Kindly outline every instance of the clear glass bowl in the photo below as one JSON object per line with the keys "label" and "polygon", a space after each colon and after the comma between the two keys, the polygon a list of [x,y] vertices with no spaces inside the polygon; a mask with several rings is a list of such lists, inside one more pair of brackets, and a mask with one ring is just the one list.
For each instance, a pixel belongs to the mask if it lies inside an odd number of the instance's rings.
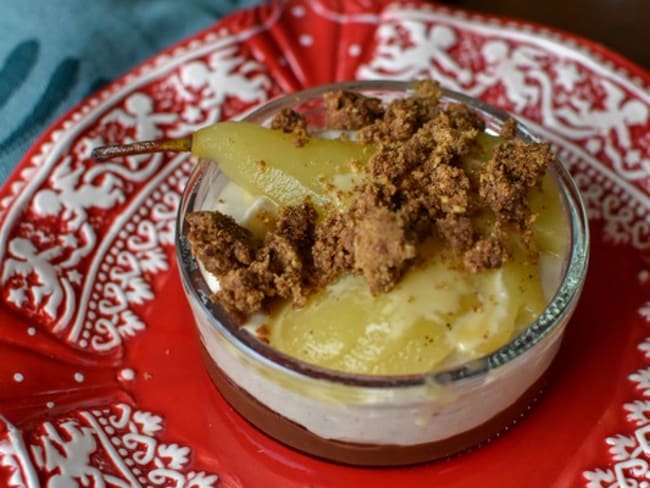
{"label": "clear glass bowl", "polygon": [[[278,351],[237,325],[219,305],[209,301],[211,291],[196,261],[190,252],[184,215],[192,211],[213,209],[227,181],[217,165],[199,160],[188,182],[180,206],[177,225],[177,256],[184,288],[202,341],[205,363],[216,386],[238,412],[261,430],[281,442],[304,452],[330,460],[353,465],[400,465],[422,462],[446,456],[476,445],[503,430],[528,408],[538,394],[547,370],[558,350],[565,328],[580,295],[588,264],[589,240],[587,221],[581,198],[571,177],[558,161],[551,168],[562,194],[566,217],[570,224],[570,244],[563,268],[561,282],[549,304],[535,322],[497,351],[448,370],[413,375],[385,376],[347,374],[308,364]],[[303,112],[312,126],[324,125],[322,94],[333,89],[351,90],[388,100],[406,95],[413,87],[409,82],[386,81],[359,81],[320,86],[273,100],[246,116],[245,120],[267,125],[275,113],[287,106]],[[463,102],[484,116],[488,128],[496,132],[510,116],[488,104],[455,92],[444,90],[442,102]],[[537,140],[530,131],[518,123],[518,137],[526,141]]]}

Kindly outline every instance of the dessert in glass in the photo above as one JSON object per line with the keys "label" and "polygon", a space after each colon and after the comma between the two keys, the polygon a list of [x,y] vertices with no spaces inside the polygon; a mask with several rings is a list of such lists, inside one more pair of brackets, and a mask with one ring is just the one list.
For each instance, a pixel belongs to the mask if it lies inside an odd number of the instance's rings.
{"label": "dessert in glass", "polygon": [[584,210],[574,182],[547,146],[504,113],[480,101],[426,82],[358,81],[317,87],[273,100],[237,122],[222,123],[194,134],[191,147],[197,161],[182,198],[177,225],[177,254],[183,285],[200,334],[206,366],[218,390],[243,417],[276,440],[311,455],[346,464],[379,466],[413,464],[447,456],[483,442],[510,425],[534,400],[556,353],[584,282],[588,259],[588,229]]}

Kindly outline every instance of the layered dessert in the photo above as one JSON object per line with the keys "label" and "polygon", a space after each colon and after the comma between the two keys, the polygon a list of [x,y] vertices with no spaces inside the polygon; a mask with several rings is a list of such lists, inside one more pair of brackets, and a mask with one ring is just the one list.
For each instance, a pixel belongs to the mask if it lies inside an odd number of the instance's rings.
{"label": "layered dessert", "polygon": [[[476,444],[500,430],[531,402],[558,347],[562,327],[551,328],[518,349],[512,345],[545,315],[562,281],[572,240],[567,200],[557,177],[553,155],[548,144],[519,139],[515,121],[503,121],[497,134],[469,104],[448,102],[435,83],[423,82],[408,92],[379,97],[343,90],[326,91],[299,110],[281,107],[265,127],[255,122],[228,122],[204,129],[193,135],[192,151],[201,161],[182,207],[181,266],[190,258],[183,250],[190,250],[196,266],[193,278],[184,280],[201,335],[210,373],[222,393],[248,420],[280,441],[312,454],[345,463],[372,465],[406,464],[437,458]],[[554,320],[566,322],[567,304]]]}

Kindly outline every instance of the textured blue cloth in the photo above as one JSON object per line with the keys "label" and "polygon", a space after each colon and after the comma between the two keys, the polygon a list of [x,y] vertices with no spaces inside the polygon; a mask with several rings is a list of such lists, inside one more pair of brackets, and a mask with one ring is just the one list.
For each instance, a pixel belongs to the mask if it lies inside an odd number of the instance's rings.
{"label": "textured blue cloth", "polygon": [[95,90],[126,72],[155,53],[211,24],[233,10],[254,4],[257,0],[0,0],[0,134],[0,184],[4,182],[25,152],[37,137],[58,117]]}

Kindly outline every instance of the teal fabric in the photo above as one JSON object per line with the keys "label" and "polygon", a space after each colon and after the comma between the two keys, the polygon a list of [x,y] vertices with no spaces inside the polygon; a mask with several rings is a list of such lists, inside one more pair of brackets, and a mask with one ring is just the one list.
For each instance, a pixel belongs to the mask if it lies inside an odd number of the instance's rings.
{"label": "teal fabric", "polygon": [[255,4],[257,0],[1,0],[0,5],[0,122],[0,184],[4,182],[22,156],[37,137],[62,114],[95,90],[119,76],[159,51],[213,23],[234,10]]}

